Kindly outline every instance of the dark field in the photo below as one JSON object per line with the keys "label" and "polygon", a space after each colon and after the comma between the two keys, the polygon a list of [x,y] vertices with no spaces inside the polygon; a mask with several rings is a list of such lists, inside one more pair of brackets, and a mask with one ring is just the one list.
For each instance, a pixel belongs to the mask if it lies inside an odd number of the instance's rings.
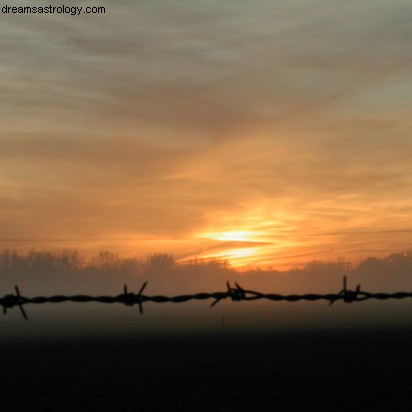
{"label": "dark field", "polygon": [[412,331],[407,330],[364,332],[284,332],[276,334],[248,334],[185,336],[172,336],[120,339],[41,340],[1,344],[1,366],[0,371],[2,390],[1,409],[11,411],[42,409],[62,411],[71,410],[127,411],[156,410],[206,410],[229,411],[247,408],[251,410],[411,410],[412,382]]}

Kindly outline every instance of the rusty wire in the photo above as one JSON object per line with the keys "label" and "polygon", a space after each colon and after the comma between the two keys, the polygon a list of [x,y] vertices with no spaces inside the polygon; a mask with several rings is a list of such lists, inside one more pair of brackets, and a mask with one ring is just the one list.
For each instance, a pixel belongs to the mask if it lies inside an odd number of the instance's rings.
{"label": "rusty wire", "polygon": [[15,294],[9,294],[0,299],[0,306],[3,306],[3,313],[6,314],[7,310],[17,306],[26,320],[28,319],[25,311],[22,305],[34,304],[72,302],[81,303],[89,302],[110,303],[121,303],[128,306],[139,305],[139,312],[143,315],[143,303],[147,302],[162,303],[170,302],[177,303],[181,303],[193,300],[203,300],[214,299],[211,305],[211,308],[221,301],[229,298],[233,301],[253,301],[263,299],[274,301],[282,301],[295,302],[303,300],[310,301],[327,300],[330,305],[337,301],[341,300],[347,303],[351,303],[373,299],[382,300],[412,298],[412,292],[378,293],[371,293],[362,290],[359,284],[354,291],[347,289],[346,275],[343,280],[343,288],[339,293],[323,294],[299,294],[284,295],[271,293],[267,294],[242,288],[237,282],[233,288],[227,281],[227,290],[223,292],[203,293],[198,293],[190,295],[167,296],[159,295],[142,295],[147,283],[145,281],[137,293],[133,293],[128,291],[127,285],[124,285],[124,289],[122,294],[115,296],[99,296],[77,295],[68,296],[60,295],[45,297],[41,296],[30,298],[21,296],[19,288],[15,285]]}

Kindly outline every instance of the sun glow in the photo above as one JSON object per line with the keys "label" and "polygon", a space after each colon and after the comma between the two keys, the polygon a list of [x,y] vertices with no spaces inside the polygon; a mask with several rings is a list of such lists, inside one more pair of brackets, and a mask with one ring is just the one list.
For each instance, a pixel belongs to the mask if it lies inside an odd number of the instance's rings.
{"label": "sun glow", "polygon": [[256,232],[237,230],[233,230],[235,231],[226,231],[222,232],[210,233],[206,234],[205,237],[210,239],[222,241],[253,241],[255,237],[256,239],[257,234]]}
{"label": "sun glow", "polygon": [[214,230],[201,233],[198,238],[203,239],[205,248],[203,253],[201,254],[203,258],[215,258],[227,260],[235,267],[242,267],[258,260],[263,248],[267,247],[265,233],[259,230],[241,228],[238,230],[231,230],[228,227],[227,230]]}
{"label": "sun glow", "polygon": [[259,253],[259,248],[250,247],[252,248],[236,249],[230,249],[216,253],[204,255],[204,259],[209,259],[214,258],[221,259],[229,261],[232,266],[237,268],[241,268],[248,265],[256,260]]}
{"label": "sun glow", "polygon": [[[319,231],[320,224],[319,219],[313,216],[307,217],[308,206],[304,211],[292,209],[287,210],[284,205],[273,204],[270,200],[261,199],[253,204],[244,206],[238,210],[233,210],[230,214],[214,213],[207,217],[209,222],[193,236],[199,249],[195,256],[202,258],[218,258],[227,260],[236,268],[251,266],[285,268],[294,267],[310,260],[339,257],[342,251],[332,249],[333,239],[327,232],[334,230],[339,234],[339,227],[333,229],[329,216],[322,215],[322,223],[328,230]],[[319,209],[314,206],[315,212]]]}

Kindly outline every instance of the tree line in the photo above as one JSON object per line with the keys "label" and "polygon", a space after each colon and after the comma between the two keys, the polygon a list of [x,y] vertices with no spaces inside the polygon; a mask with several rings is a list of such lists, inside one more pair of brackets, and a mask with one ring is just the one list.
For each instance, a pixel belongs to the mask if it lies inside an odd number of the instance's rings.
{"label": "tree line", "polygon": [[[87,257],[74,250],[63,249],[59,250],[34,250],[24,253],[16,251],[4,250],[0,253],[0,275],[27,274],[51,274],[62,275],[99,272],[104,274],[145,275],[162,272],[187,273],[194,271],[206,272],[215,271],[227,273],[235,273],[239,270],[231,266],[227,260],[217,259],[195,259],[182,262],[178,262],[173,255],[165,253],[156,253],[149,255],[142,259],[138,258],[121,257],[119,254],[108,251],[102,251],[91,257]],[[302,266],[282,272],[272,268],[268,269],[257,268],[240,270],[245,274],[271,273],[276,274],[298,274],[302,273],[313,274],[333,273],[344,274],[353,273],[359,275],[363,273],[374,273],[378,275],[393,273],[400,275],[412,274],[412,250],[405,252],[394,253],[382,258],[370,257],[363,259],[356,265],[345,259],[341,258],[334,261],[312,261]]]}

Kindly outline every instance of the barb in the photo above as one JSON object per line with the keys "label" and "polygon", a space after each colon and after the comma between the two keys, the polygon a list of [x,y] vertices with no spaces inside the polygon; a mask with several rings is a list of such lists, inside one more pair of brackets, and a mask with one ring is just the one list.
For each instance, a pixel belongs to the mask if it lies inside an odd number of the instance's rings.
{"label": "barb", "polygon": [[137,294],[129,293],[128,294],[128,289],[126,283],[124,286],[124,292],[123,294],[118,296],[118,301],[123,303],[128,306],[133,306],[136,302],[139,306],[139,310],[140,314],[143,314],[143,300],[142,293],[147,285],[148,281],[144,282],[141,288]]}
{"label": "barb", "polygon": [[343,281],[343,289],[338,293],[339,298],[334,299],[330,301],[330,305],[332,305],[336,300],[340,298],[344,300],[345,303],[350,303],[367,299],[370,295],[369,293],[361,291],[360,288],[360,284],[358,284],[355,290],[355,291],[348,290],[347,287],[347,278],[348,277],[344,276]]}
{"label": "barb", "polygon": [[379,300],[412,298],[412,292],[380,293],[370,293],[362,290],[359,284],[354,291],[347,288],[347,279],[344,275],[343,282],[343,288],[339,293],[331,294],[306,294],[300,295],[296,294],[288,295],[275,294],[271,293],[267,294],[251,290],[247,290],[243,288],[235,281],[235,287],[231,287],[229,282],[226,283],[227,289],[225,292],[201,293],[189,295],[167,296],[159,295],[149,296],[143,294],[148,282],[144,282],[137,294],[129,292],[126,283],[124,286],[123,293],[116,296],[95,296],[81,295],[67,296],[59,295],[48,297],[41,296],[30,298],[21,296],[19,288],[15,285],[15,294],[8,294],[1,298],[0,296],[0,306],[3,306],[3,313],[7,315],[7,310],[18,306],[24,319],[28,319],[25,311],[22,305],[31,304],[56,303],[70,302],[83,303],[89,302],[110,303],[121,303],[127,306],[139,305],[139,312],[143,315],[143,303],[150,301],[156,303],[181,303],[193,300],[204,300],[213,299],[211,307],[215,306],[219,302],[228,298],[235,302],[250,301],[264,299],[272,301],[286,301],[290,302],[327,300],[331,306],[335,302],[341,300],[345,303],[351,303],[374,299]]}
{"label": "barb", "polygon": [[227,288],[227,292],[225,293],[221,293],[217,292],[216,295],[216,299],[211,305],[211,307],[215,306],[220,300],[225,299],[229,297],[234,301],[239,301],[246,300],[246,294],[244,289],[239,286],[237,282],[235,282],[236,288],[231,287],[229,282],[226,282]]}
{"label": "barb", "polygon": [[27,320],[28,320],[27,316],[23,308],[22,304],[25,303],[26,299],[21,297],[19,289],[16,285],[15,290],[16,294],[15,295],[13,294],[5,295],[3,299],[0,299],[0,303],[3,307],[3,315],[7,314],[7,309],[9,308],[13,308],[14,306],[18,306],[20,310],[23,317]]}

